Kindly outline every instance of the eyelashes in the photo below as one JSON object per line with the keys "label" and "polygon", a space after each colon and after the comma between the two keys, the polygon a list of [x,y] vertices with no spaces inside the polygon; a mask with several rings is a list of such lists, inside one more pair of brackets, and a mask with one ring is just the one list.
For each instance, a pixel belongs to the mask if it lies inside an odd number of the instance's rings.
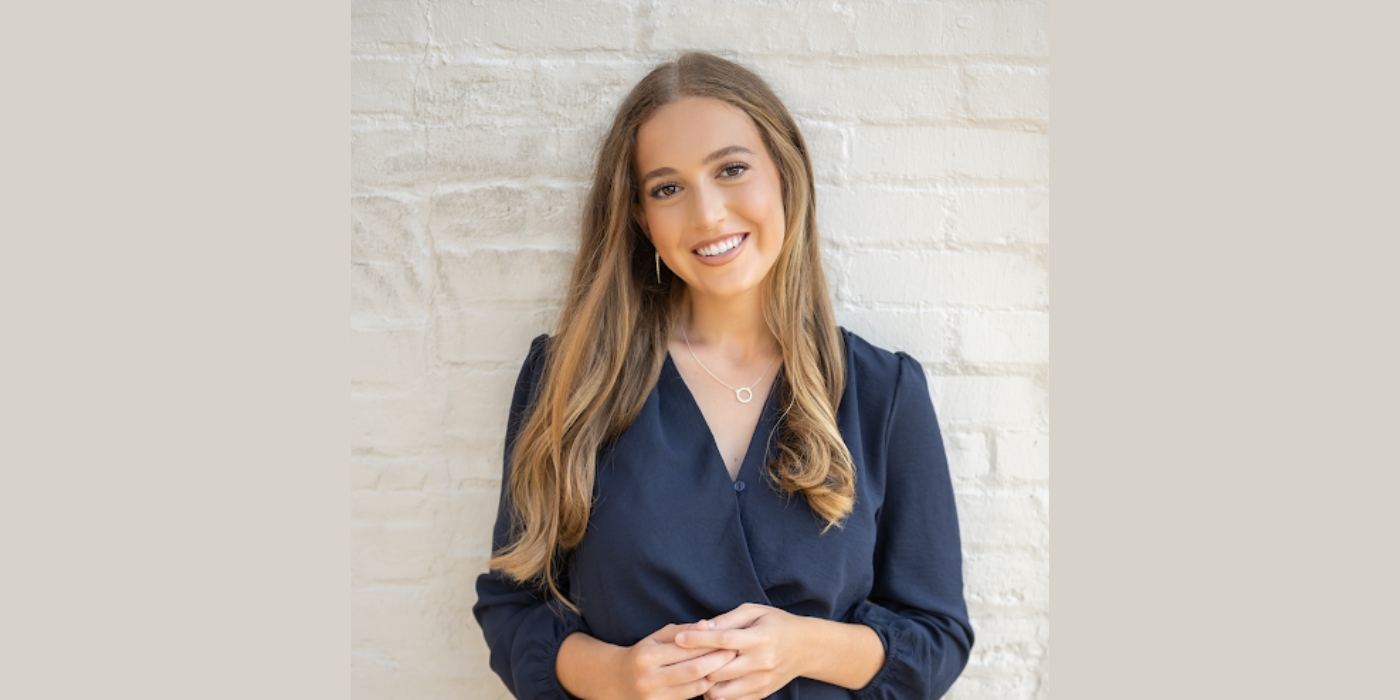
{"label": "eyelashes", "polygon": [[[720,168],[718,172],[723,175],[735,170],[734,174],[725,176],[728,179],[736,178],[741,176],[749,170],[750,166],[745,163],[736,161],[725,165]],[[679,187],[677,184],[668,182],[656,186],[650,192],[651,197],[657,199],[667,199],[674,196],[674,191]],[[662,193],[667,190],[673,190],[669,193],[665,194]]]}
{"label": "eyelashes", "polygon": [[723,166],[720,170],[721,173],[726,172],[732,169],[737,169],[740,171],[729,177],[737,177],[745,172],[749,169],[748,165],[740,162],[736,162]]}

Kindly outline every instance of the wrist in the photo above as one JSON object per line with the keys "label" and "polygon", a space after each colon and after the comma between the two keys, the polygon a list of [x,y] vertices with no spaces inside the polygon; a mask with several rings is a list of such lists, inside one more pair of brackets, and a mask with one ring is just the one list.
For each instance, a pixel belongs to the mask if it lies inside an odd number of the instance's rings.
{"label": "wrist", "polygon": [[836,652],[835,645],[831,644],[833,629],[829,626],[839,624],[820,618],[814,617],[798,616],[797,630],[799,646],[797,675],[803,677],[816,678],[821,669],[827,668],[832,662],[831,655]]}
{"label": "wrist", "polygon": [[870,627],[860,624],[849,624],[817,618],[808,618],[813,622],[809,626],[809,633],[821,637],[808,637],[803,650],[813,652],[804,654],[803,676],[853,690],[865,687],[884,664],[884,647],[878,636]]}
{"label": "wrist", "polygon": [[598,678],[596,695],[586,700],[608,700],[628,697],[631,689],[624,667],[629,661],[628,656],[629,648],[600,642],[606,646],[601,647],[596,661],[598,665],[589,670]]}
{"label": "wrist", "polygon": [[561,645],[556,661],[556,675],[562,688],[570,694],[583,700],[592,700],[617,697],[617,679],[624,648],[599,640],[583,632],[575,632],[565,639]]}

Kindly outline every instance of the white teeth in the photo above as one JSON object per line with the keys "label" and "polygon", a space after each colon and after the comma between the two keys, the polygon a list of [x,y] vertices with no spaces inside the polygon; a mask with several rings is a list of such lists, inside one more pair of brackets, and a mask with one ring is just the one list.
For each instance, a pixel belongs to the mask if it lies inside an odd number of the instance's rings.
{"label": "white teeth", "polygon": [[740,234],[703,248],[696,250],[699,254],[709,257],[719,255],[737,246],[743,239],[743,235]]}

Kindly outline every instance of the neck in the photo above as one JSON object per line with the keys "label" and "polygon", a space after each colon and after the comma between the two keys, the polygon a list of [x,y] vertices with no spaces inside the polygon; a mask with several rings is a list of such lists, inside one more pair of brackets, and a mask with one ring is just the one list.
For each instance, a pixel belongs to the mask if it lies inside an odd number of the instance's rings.
{"label": "neck", "polygon": [[755,289],[750,293],[736,297],[720,299],[695,294],[688,292],[682,300],[680,321],[691,345],[711,347],[712,351],[740,362],[758,358],[770,358],[778,353],[776,338],[769,329],[763,317],[759,291]]}

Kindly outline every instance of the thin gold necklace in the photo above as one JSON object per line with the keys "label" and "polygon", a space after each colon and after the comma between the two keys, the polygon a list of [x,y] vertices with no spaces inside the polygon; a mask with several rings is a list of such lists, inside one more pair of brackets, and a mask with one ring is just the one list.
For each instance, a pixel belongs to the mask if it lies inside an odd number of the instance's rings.
{"label": "thin gold necklace", "polygon": [[703,369],[715,379],[728,388],[736,393],[736,398],[739,402],[747,404],[752,400],[752,393],[751,388],[759,383],[763,378],[768,370],[778,358],[776,356],[765,368],[763,372],[758,379],[754,383],[747,387],[736,388],[729,385],[708,369],[696,356],[684,330],[683,324],[677,324],[681,326],[682,333],[690,353],[697,363]]}

